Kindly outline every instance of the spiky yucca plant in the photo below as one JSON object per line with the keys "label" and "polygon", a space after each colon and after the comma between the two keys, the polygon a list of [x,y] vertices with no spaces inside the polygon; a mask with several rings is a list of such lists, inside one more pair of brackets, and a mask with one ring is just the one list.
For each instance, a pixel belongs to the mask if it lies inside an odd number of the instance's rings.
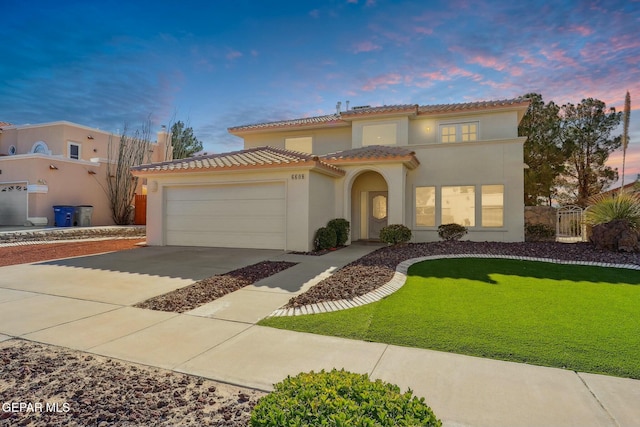
{"label": "spiky yucca plant", "polygon": [[626,191],[622,191],[614,194],[601,194],[591,198],[591,206],[585,211],[585,222],[592,225],[596,225],[606,223],[618,219],[627,220],[633,229],[640,231],[640,195]]}

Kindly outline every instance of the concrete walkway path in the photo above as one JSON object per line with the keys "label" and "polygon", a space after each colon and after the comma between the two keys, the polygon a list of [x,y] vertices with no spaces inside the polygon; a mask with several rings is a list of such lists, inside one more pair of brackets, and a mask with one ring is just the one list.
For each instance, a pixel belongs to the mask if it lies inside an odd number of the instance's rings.
{"label": "concrete walkway path", "polygon": [[[255,325],[257,321],[334,270],[377,248],[377,246],[353,245],[347,248],[319,257],[284,254],[278,251],[236,252],[234,257],[224,256],[230,252],[188,248],[144,248],[125,259],[121,255],[111,254],[0,268],[0,341],[19,338],[52,344],[138,363],[170,369],[233,384],[267,390],[287,376],[310,370],[342,368],[394,383],[423,397],[446,426],[640,426],[640,381],[425,350],[279,330]],[[298,261],[298,265],[248,287],[185,314],[161,312],[135,308],[130,306],[144,299],[188,284],[214,267],[220,271],[234,269],[233,264],[252,263],[262,259]],[[152,266],[142,263],[148,253],[148,263],[157,262],[158,258],[188,263],[179,272],[169,273],[166,263],[156,265],[164,274],[151,276]]]}

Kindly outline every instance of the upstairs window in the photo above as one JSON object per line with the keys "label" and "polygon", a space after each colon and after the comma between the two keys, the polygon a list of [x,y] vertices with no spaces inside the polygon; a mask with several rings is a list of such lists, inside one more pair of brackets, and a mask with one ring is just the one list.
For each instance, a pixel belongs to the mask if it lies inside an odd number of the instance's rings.
{"label": "upstairs window", "polygon": [[45,141],[37,141],[32,147],[31,153],[51,155],[51,151],[49,149]]}
{"label": "upstairs window", "polygon": [[68,154],[70,159],[74,159],[79,160],[80,158],[80,144],[68,142]]}
{"label": "upstairs window", "polygon": [[465,122],[463,123],[456,123],[440,125],[440,140],[442,143],[461,142],[470,142],[478,140],[478,132],[479,126],[478,122]]}
{"label": "upstairs window", "polygon": [[312,154],[313,151],[312,146],[312,137],[297,137],[293,138],[285,138],[285,149],[289,150],[303,153]]}
{"label": "upstairs window", "polygon": [[387,124],[364,125],[362,129],[362,146],[381,145],[396,145],[397,133],[397,125],[394,123],[389,123]]}

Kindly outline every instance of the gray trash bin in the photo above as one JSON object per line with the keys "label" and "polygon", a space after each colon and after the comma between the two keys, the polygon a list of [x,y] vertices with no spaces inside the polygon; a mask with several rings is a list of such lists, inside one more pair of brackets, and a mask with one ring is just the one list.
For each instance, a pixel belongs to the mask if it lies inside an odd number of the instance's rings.
{"label": "gray trash bin", "polygon": [[75,207],[75,218],[74,225],[82,227],[87,227],[91,226],[91,219],[93,210],[93,206],[89,205],[81,205]]}

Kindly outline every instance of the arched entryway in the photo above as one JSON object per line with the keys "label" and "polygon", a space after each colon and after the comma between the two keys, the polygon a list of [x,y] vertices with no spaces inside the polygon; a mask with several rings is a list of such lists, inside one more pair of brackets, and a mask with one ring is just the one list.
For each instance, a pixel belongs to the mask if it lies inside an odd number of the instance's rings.
{"label": "arched entryway", "polygon": [[366,170],[357,175],[352,184],[351,189],[351,218],[352,240],[375,240],[379,239],[379,233],[382,228],[388,224],[388,185],[385,179],[380,173],[370,170]]}

